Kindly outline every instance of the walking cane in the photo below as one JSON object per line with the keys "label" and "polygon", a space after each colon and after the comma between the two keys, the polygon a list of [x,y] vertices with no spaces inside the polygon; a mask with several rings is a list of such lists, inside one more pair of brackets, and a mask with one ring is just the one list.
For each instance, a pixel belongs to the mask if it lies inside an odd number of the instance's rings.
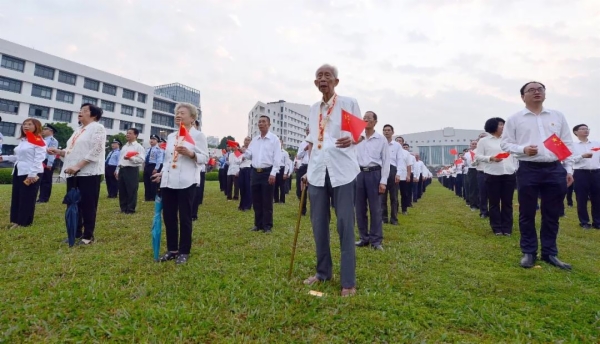
{"label": "walking cane", "polygon": [[297,220],[295,230],[294,240],[293,243],[291,259],[290,266],[288,274],[288,279],[291,279],[293,268],[295,254],[300,226],[303,205],[305,201],[306,195],[306,191],[308,187],[308,185],[306,185],[303,189],[301,195]]}

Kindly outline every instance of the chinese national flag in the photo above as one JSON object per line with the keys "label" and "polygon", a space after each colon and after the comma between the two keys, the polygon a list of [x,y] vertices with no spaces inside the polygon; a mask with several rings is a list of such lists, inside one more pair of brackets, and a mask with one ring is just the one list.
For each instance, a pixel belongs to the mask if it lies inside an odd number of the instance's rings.
{"label": "chinese national flag", "polygon": [[230,147],[234,148],[238,147],[238,143],[234,141],[230,140],[227,140],[227,146]]}
{"label": "chinese national flag", "polygon": [[159,147],[160,149],[165,150],[166,150],[167,144],[168,143],[164,142],[160,144]]}
{"label": "chinese national flag", "polygon": [[124,155],[128,158],[130,158],[139,154],[138,152],[134,151],[129,151]]}
{"label": "chinese national flag", "polygon": [[495,157],[499,159],[504,159],[509,157],[510,153],[506,152],[502,152],[502,153],[497,154]]}
{"label": "chinese national flag", "polygon": [[181,143],[187,142],[188,143],[192,145],[192,146],[195,145],[195,142],[187,130],[183,125],[180,125],[179,134],[179,139]]}
{"label": "chinese national flag", "polygon": [[595,148],[591,148],[591,150],[597,152],[595,151],[600,151],[600,147],[593,147]]}
{"label": "chinese national flag", "polygon": [[239,158],[242,154],[239,150],[235,150],[234,155],[235,153],[235,156]]}
{"label": "chinese national flag", "polygon": [[559,137],[555,133],[548,138],[544,142],[544,146],[550,151],[555,154],[560,162],[572,155],[572,153]]}
{"label": "chinese national flag", "polygon": [[366,122],[360,118],[355,116],[352,114],[342,109],[342,117],[341,130],[350,132],[352,135],[355,142],[358,142],[361,134],[364,130],[366,126]]}
{"label": "chinese national flag", "polygon": [[458,165],[462,164],[463,162],[463,160],[461,159],[457,159],[456,161],[455,159],[455,164]]}
{"label": "chinese national flag", "polygon": [[42,138],[41,136],[33,134],[32,132],[26,131],[25,133],[28,142],[34,145],[42,147],[46,146],[45,142]]}

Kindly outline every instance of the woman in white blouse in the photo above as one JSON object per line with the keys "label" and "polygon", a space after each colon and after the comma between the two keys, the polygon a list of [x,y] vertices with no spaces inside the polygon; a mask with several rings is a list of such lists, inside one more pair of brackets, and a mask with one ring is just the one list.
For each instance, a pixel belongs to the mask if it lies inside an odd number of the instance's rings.
{"label": "woman in white blouse", "polygon": [[48,151],[52,154],[58,154],[65,158],[60,176],[66,178],[67,184],[67,192],[76,187],[80,190],[81,199],[78,204],[79,222],[76,237],[80,239],[76,245],[89,245],[95,240],[94,236],[98,203],[100,191],[101,177],[104,173],[106,131],[103,125],[98,122],[102,118],[103,110],[92,104],[86,103],[81,106],[78,118],[81,125],[70,137],[64,150],[53,149]]}
{"label": "woman in white blouse", "polygon": [[484,128],[491,135],[480,139],[475,152],[475,160],[483,164],[483,169],[488,197],[489,203],[489,214],[490,224],[493,231],[497,236],[503,235],[510,236],[512,233],[513,221],[513,197],[516,183],[515,168],[516,164],[512,154],[505,158],[500,158],[496,157],[499,153],[504,153],[500,147],[500,143],[505,121],[501,118],[492,118],[486,121]]}
{"label": "woman in white blouse", "polygon": [[[10,222],[9,229],[28,226],[33,223],[37,195],[40,185],[39,174],[43,173],[43,166],[42,164],[46,157],[46,147],[41,136],[42,126],[39,120],[35,119],[27,119],[22,123],[18,146],[14,150],[15,155],[6,155],[0,156],[0,161],[8,161],[14,163],[10,217]],[[41,144],[35,144],[28,141],[26,132],[33,133],[35,137],[39,138]]]}
{"label": "woman in white blouse", "polygon": [[163,206],[163,213],[168,251],[159,259],[160,263],[175,259],[177,264],[185,264],[189,257],[192,239],[192,211],[193,203],[196,192],[196,187],[200,182],[200,165],[208,163],[208,148],[205,135],[193,127],[193,123],[197,119],[198,113],[196,107],[188,103],[179,103],[175,109],[175,123],[179,126],[184,126],[194,143],[192,144],[179,135],[179,131],[172,133],[168,136],[162,172],[154,174],[154,181],[159,182]]}
{"label": "woman in white blouse", "polygon": [[227,173],[227,181],[226,192],[227,200],[239,200],[239,188],[238,179],[240,170],[240,166],[242,159],[241,154],[239,158],[234,153],[240,148],[238,143],[238,147],[231,150],[228,160],[229,167]]}

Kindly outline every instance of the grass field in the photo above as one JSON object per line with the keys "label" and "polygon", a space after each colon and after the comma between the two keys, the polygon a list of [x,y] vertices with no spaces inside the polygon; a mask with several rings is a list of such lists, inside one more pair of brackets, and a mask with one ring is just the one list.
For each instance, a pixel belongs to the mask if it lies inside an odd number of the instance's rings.
{"label": "grass field", "polygon": [[[308,217],[302,220],[293,279],[288,281],[287,274],[298,202],[291,193],[286,205],[275,205],[275,225],[273,234],[248,232],[253,223],[252,213],[239,213],[236,203],[226,201],[215,182],[209,182],[199,221],[194,223],[194,237],[191,256],[187,266],[177,266],[172,262],[160,264],[153,262],[150,237],[153,203],[139,203],[136,215],[117,215],[118,202],[107,198],[104,186],[101,195],[95,245],[70,249],[60,241],[65,238],[63,197],[65,185],[55,185],[51,202],[37,207],[34,225],[24,229],[0,231],[0,343],[41,342],[65,343],[70,342],[230,343],[251,342],[263,343],[306,342],[330,343],[413,342],[541,342],[600,342],[600,231],[583,231],[578,227],[575,209],[567,209],[567,217],[562,219],[559,240],[560,258],[573,265],[573,272],[561,271],[542,262],[539,268],[527,270],[518,267],[520,257],[518,225],[512,237],[494,237],[486,222],[468,209],[464,203],[434,181],[422,200],[401,219],[399,227],[384,225],[384,252],[357,249],[357,296],[350,298],[339,298],[339,249],[336,231],[332,231],[335,274],[333,282],[307,287],[301,281],[314,272],[314,246]],[[0,186],[0,222],[7,223],[10,203],[10,186]],[[325,292],[322,298],[308,295],[310,289]]]}

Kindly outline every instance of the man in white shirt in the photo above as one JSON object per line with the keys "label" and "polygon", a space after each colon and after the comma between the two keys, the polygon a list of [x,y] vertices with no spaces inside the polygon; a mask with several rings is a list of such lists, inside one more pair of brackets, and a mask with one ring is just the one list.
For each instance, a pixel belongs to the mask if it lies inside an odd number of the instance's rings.
{"label": "man in white shirt", "polygon": [[517,171],[519,212],[519,224],[521,235],[520,245],[523,256],[519,265],[525,268],[533,268],[537,259],[538,243],[535,220],[538,195],[541,199],[542,222],[540,233],[542,250],[541,255],[542,260],[560,268],[570,270],[571,266],[561,261],[557,257],[558,252],[556,241],[559,229],[559,216],[568,185],[573,182],[572,167],[568,159],[566,169],[562,166],[556,154],[545,147],[544,142],[554,134],[573,152],[573,144],[570,131],[564,115],[558,111],[547,109],[543,107],[546,91],[545,86],[539,82],[527,82],[520,90],[521,97],[527,107],[509,117],[505,125],[501,142],[501,149],[512,154],[519,160],[519,167]]}
{"label": "man in white shirt", "polygon": [[400,179],[398,184],[399,188],[400,205],[401,209],[403,215],[407,215],[407,209],[410,203],[410,199],[408,194],[412,172],[412,157],[410,153],[403,147],[404,139],[401,137],[396,137],[395,141],[399,144],[402,149],[400,150],[401,158],[398,162],[397,168]]}
{"label": "man in white shirt", "polygon": [[410,147],[408,143],[403,143],[402,145],[404,150],[408,153],[408,157],[409,161],[408,166],[409,166],[407,174],[406,187],[405,193],[406,201],[406,207],[412,207],[413,195],[413,175],[416,163],[416,159],[410,152]]}
{"label": "man in white shirt", "polygon": [[413,153],[414,159],[413,170],[412,168],[413,173],[412,194],[414,204],[418,202],[422,195],[422,185],[423,181],[422,176],[422,171],[425,167],[424,163],[420,159],[419,153]]}
{"label": "man in white shirt", "polygon": [[[252,191],[251,187],[252,161],[249,159],[242,159],[242,162],[240,164],[240,168],[238,180],[240,192],[240,201],[238,209],[241,211],[246,211],[252,209]],[[249,136],[244,139],[243,149],[247,149],[248,148],[252,140]]]}
{"label": "man in white shirt", "polygon": [[121,213],[128,214],[133,214],[136,210],[139,185],[139,172],[140,168],[144,162],[144,157],[145,151],[142,145],[137,142],[137,138],[139,134],[138,128],[129,128],[126,133],[127,142],[122,148],[119,159],[119,164],[116,170],[115,175],[119,183],[119,191],[118,193]]}
{"label": "man in white shirt", "polygon": [[316,274],[303,281],[308,285],[332,279],[333,269],[330,248],[330,200],[332,196],[335,200],[334,208],[336,213],[338,234],[340,238],[341,260],[340,266],[341,296],[350,296],[356,294],[356,266],[354,236],[356,177],[359,172],[359,167],[353,138],[349,132],[341,130],[342,120],[342,109],[359,118],[361,113],[356,99],[336,95],[335,88],[339,82],[337,68],[329,65],[323,65],[316,71],[314,84],[323,95],[322,99],[311,107],[309,118],[310,133],[308,138],[310,159],[306,175],[302,178],[304,186],[308,182],[308,194],[311,205],[310,215],[316,247]]}
{"label": "man in white shirt", "polygon": [[459,153],[458,158],[455,162],[456,173],[455,186],[455,192],[456,196],[461,197],[463,197],[464,189],[464,185],[463,183],[464,179],[463,172],[464,162],[463,157],[463,153]]}
{"label": "man in white shirt", "polygon": [[274,203],[278,203],[285,204],[286,184],[290,174],[290,164],[291,160],[290,159],[289,154],[283,147],[283,140],[280,140],[281,150],[281,156],[280,167],[276,177],[273,196],[274,200]]}
{"label": "man in white shirt", "polygon": [[[357,178],[356,199],[356,214],[358,230],[360,235],[360,241],[356,242],[356,246],[363,247],[370,245],[374,249],[379,250],[383,250],[382,242],[383,238],[383,226],[381,206],[381,195],[385,193],[390,167],[390,159],[387,139],[382,135],[376,132],[374,128],[377,122],[377,115],[371,111],[367,111],[363,117],[364,120],[367,124],[365,130],[365,139],[357,145],[357,157],[360,168],[360,172]],[[369,218],[367,215],[367,205],[369,212]]]}
{"label": "man in white shirt", "polygon": [[269,116],[264,115],[259,117],[258,127],[261,134],[253,138],[247,149],[242,147],[241,151],[244,153],[243,158],[252,160],[252,173],[251,178],[253,205],[255,217],[254,226],[250,231],[262,231],[266,233],[271,233],[273,225],[273,201],[274,187],[277,173],[280,169],[281,159],[281,146],[279,138],[268,130],[271,124]]}
{"label": "man in white shirt", "polygon": [[[310,146],[306,139],[299,145],[298,151],[296,156],[300,163],[296,172],[296,193],[299,200],[301,200],[302,184],[301,180],[306,173],[308,168],[309,158],[309,153],[308,153]],[[308,197],[305,197],[304,203],[302,205],[302,210],[301,212],[303,216],[305,215],[307,210],[306,206]],[[311,131],[307,126],[306,131],[307,139]]]}
{"label": "man in white shirt", "polygon": [[[577,205],[577,210],[580,226],[584,229],[596,228],[600,230],[600,150],[593,151],[594,148],[600,148],[600,141],[592,141],[588,139],[590,130],[586,124],[579,124],[573,128],[573,132],[579,140],[574,143],[573,159],[574,165],[574,171],[573,175],[574,179],[574,190],[576,195]],[[592,220],[591,226],[587,208],[588,200],[591,202]]]}
{"label": "man in white shirt", "polygon": [[475,160],[475,155],[474,151],[477,147],[477,140],[472,140],[470,143],[470,147],[467,153],[465,153],[465,160],[467,167],[467,173],[466,177],[468,181],[468,191],[467,200],[470,207],[471,211],[475,211],[479,209],[479,189],[477,179],[477,168],[476,170],[477,163]]}
{"label": "man in white shirt", "polygon": [[394,127],[386,123],[383,128],[383,134],[387,140],[390,158],[390,169],[385,192],[381,197],[381,203],[383,223],[388,223],[388,215],[387,200],[389,195],[391,205],[389,223],[393,225],[398,225],[398,186],[401,178],[398,166],[404,164],[402,151],[404,151],[401,145],[398,142],[391,140],[394,133]]}
{"label": "man in white shirt", "polygon": [[[485,180],[484,165],[479,162],[476,167],[477,173],[477,181],[479,193],[479,202],[480,218],[485,219],[489,218],[489,202]],[[482,138],[487,136],[487,133],[481,133],[478,138],[478,140],[482,139]]]}

